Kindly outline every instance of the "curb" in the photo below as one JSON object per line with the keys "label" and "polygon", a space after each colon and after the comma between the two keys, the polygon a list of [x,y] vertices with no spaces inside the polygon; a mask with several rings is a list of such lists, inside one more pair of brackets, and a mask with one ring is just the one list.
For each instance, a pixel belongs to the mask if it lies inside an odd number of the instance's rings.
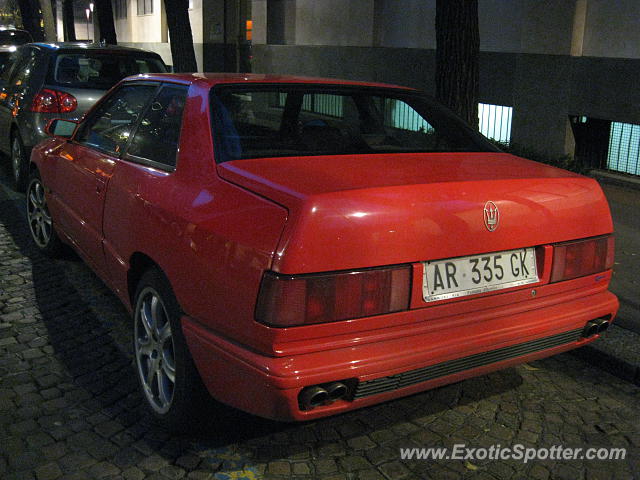
{"label": "curb", "polygon": [[623,328],[614,324],[610,328],[604,336],[595,342],[577,349],[570,351],[570,353],[591,364],[619,378],[634,384],[640,386],[640,361],[637,360],[637,352],[630,352],[628,344],[640,346],[640,335],[632,331]]}
{"label": "curb", "polygon": [[588,172],[588,176],[595,178],[598,182],[627,188],[635,190],[640,190],[640,177],[634,175],[610,172],[605,170],[593,169]]}
{"label": "curb", "polygon": [[589,345],[573,350],[569,353],[619,378],[634,384],[640,386],[640,367],[612,355]]}

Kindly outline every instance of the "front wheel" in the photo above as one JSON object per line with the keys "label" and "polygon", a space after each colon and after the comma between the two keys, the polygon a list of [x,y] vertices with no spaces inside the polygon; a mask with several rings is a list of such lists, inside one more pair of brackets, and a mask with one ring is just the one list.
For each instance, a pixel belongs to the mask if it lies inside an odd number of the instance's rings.
{"label": "front wheel", "polygon": [[45,188],[37,171],[34,171],[28,183],[26,195],[26,201],[27,219],[32,239],[38,248],[44,253],[50,256],[54,256],[60,252],[62,245],[53,226],[53,221],[48,208],[45,193]]}
{"label": "front wheel", "polygon": [[11,148],[11,158],[13,186],[14,189],[19,192],[24,192],[27,186],[28,178],[28,168],[24,145],[21,140],[19,135],[15,134],[12,139]]}
{"label": "front wheel", "polygon": [[135,297],[133,342],[138,380],[147,405],[154,416],[160,420],[164,426],[173,431],[182,431],[195,424],[199,410],[196,404],[205,398],[205,390],[187,347],[180,325],[181,312],[177,301],[166,279],[160,270],[154,268],[146,272],[140,280]]}

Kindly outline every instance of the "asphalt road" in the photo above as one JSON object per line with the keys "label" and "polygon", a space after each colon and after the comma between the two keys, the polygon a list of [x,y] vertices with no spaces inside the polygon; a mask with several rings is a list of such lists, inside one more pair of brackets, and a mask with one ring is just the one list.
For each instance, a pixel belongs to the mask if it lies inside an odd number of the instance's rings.
{"label": "asphalt road", "polygon": [[[136,386],[130,353],[130,320],[123,307],[96,276],[74,254],[54,261],[43,257],[32,247],[23,217],[23,196],[8,191],[6,173],[0,175],[0,478],[50,480],[61,478],[77,479],[284,478],[368,479],[459,478],[498,479],[640,479],[640,388],[608,374],[574,356],[566,354],[473,379],[345,415],[304,424],[283,424],[264,420],[211,404],[209,420],[196,432],[183,436],[168,436],[141,408],[142,400]],[[451,446],[464,443],[468,448],[513,447],[519,443],[528,448],[575,447],[618,447],[627,449],[624,460],[534,460],[530,461],[474,459],[428,461],[400,459],[400,448]]]}

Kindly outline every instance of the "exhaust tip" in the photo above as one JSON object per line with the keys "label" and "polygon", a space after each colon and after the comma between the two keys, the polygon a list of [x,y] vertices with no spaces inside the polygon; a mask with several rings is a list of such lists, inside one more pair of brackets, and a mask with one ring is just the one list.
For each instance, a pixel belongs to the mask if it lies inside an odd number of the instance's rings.
{"label": "exhaust tip", "polygon": [[599,318],[589,321],[585,326],[583,330],[582,336],[586,338],[605,332],[608,328],[610,324],[609,317],[605,317],[603,318]]}
{"label": "exhaust tip", "polygon": [[587,338],[593,336],[597,334],[599,330],[599,326],[597,322],[594,320],[590,320],[592,321],[587,322],[583,330],[582,336]]}
{"label": "exhaust tip", "polygon": [[300,394],[299,399],[301,407],[306,410],[314,408],[321,405],[325,403],[330,399],[329,394],[324,388],[317,386],[313,386],[304,389]]}
{"label": "exhaust tip", "polygon": [[331,400],[337,400],[344,397],[348,393],[348,389],[346,385],[340,382],[336,382],[329,384],[326,388],[327,392]]}

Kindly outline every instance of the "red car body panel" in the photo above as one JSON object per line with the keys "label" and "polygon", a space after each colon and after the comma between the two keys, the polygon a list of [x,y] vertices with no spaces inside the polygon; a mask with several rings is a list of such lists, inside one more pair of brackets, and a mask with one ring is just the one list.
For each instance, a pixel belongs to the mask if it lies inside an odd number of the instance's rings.
{"label": "red car body panel", "polygon": [[[56,228],[64,240],[74,246],[130,309],[138,265],[156,264],[165,273],[183,311],[183,330],[198,370],[211,394],[220,401],[261,416],[285,420],[306,420],[358,408],[584,345],[599,336],[583,337],[389,391],[350,400],[343,399],[308,410],[300,408],[299,395],[304,387],[347,379],[364,382],[579,330],[596,317],[612,320],[619,304],[608,290],[611,270],[550,284],[554,243],[611,234],[614,228],[604,195],[594,180],[502,153],[430,153],[329,156],[245,159],[216,164],[209,111],[209,90],[219,84],[258,83],[298,83],[390,87],[385,85],[292,77],[195,74],[191,75],[148,75],[143,80],[190,84],[184,115],[177,168],[174,172],[94,152],[75,142],[54,138],[33,149],[32,160],[42,175]],[[397,265],[412,265],[411,301],[406,311],[335,322],[284,328],[269,327],[256,321],[256,304],[263,276],[268,271],[294,275]],[[535,284],[427,303],[422,296],[423,262],[526,247],[538,247],[539,281]],[[500,208],[500,228],[492,233],[484,226],[482,208],[489,199]]]}

